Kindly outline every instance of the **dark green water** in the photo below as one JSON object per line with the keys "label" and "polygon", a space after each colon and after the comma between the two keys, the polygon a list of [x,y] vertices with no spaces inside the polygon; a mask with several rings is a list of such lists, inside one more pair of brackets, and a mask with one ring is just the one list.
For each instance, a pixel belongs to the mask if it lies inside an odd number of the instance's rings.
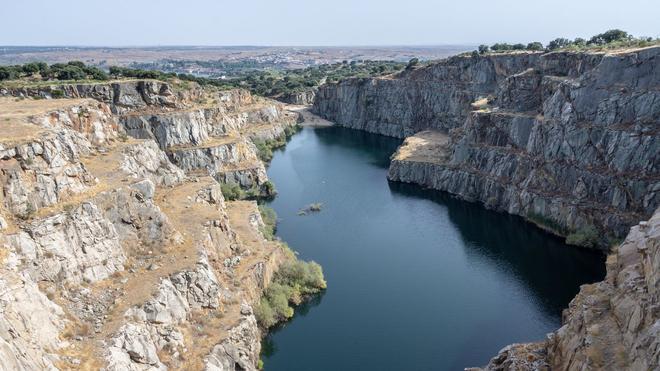
{"label": "dark green water", "polygon": [[[560,325],[561,313],[582,284],[602,279],[604,272],[603,255],[566,246],[560,241],[515,217],[486,210],[477,205],[457,200],[443,193],[423,190],[411,185],[388,183],[386,176],[389,157],[401,141],[394,139],[341,128],[307,128],[293,137],[284,149],[276,153],[268,172],[280,193],[271,204],[280,218],[277,234],[306,260],[315,260],[323,266],[328,284],[326,293],[299,309],[293,320],[266,338],[263,358],[267,370],[461,370],[465,367],[483,365],[504,346],[510,343],[539,340]],[[297,211],[312,202],[324,202],[321,213],[298,217]]]}

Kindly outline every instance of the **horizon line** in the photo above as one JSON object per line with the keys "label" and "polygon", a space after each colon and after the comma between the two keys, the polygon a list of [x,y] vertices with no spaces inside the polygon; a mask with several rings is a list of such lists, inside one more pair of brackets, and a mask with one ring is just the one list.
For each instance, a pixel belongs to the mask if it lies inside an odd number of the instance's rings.
{"label": "horizon line", "polygon": [[353,45],[348,44],[344,45],[339,44],[323,45],[271,45],[229,44],[225,45],[185,44],[164,44],[160,45],[156,44],[146,45],[84,45],[66,44],[38,45],[0,44],[0,48],[18,48],[23,47],[40,48],[106,48],[113,49],[158,48],[237,48],[241,47],[250,48],[364,48],[387,47],[391,48],[398,47],[453,47],[476,46],[480,44],[466,43],[452,43],[450,44],[375,44]]}

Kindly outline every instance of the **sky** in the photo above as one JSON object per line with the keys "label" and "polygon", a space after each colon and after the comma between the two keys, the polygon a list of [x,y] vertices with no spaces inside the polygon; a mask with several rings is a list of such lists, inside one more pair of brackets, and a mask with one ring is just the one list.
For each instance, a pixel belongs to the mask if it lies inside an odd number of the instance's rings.
{"label": "sky", "polygon": [[136,46],[165,45],[250,45],[303,46],[413,45],[478,44],[482,43],[548,41],[557,37],[588,37],[612,28],[620,28],[638,36],[660,37],[660,0],[453,0],[328,0],[324,1],[304,0],[115,0],[2,0],[2,31],[0,35],[0,45]]}

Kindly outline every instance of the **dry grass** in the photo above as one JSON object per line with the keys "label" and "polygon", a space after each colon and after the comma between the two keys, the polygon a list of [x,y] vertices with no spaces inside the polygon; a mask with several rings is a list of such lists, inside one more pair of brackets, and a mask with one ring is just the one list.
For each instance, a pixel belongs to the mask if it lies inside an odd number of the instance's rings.
{"label": "dry grass", "polygon": [[30,122],[30,117],[41,115],[45,115],[52,111],[79,105],[90,101],[85,99],[68,99],[46,100],[21,99],[6,97],[2,97],[0,100],[0,127],[2,134],[0,138],[0,143],[7,145],[24,142],[36,139],[45,129]]}
{"label": "dry grass", "polygon": [[407,138],[394,155],[393,160],[403,161],[426,162],[440,164],[446,163],[451,152],[448,150],[449,138],[446,134],[430,130],[420,132],[412,136]]}

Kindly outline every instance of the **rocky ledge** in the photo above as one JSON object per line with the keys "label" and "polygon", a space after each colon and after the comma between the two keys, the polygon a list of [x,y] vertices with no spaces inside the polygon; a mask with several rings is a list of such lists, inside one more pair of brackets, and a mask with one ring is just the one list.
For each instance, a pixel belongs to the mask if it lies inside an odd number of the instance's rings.
{"label": "rocky ledge", "polygon": [[[255,98],[243,90],[219,91],[190,86],[184,90],[163,82],[131,81],[116,83],[25,88],[3,93],[19,96],[0,98],[0,118],[4,130],[0,142],[0,330],[1,369],[21,370],[52,369],[161,370],[168,369],[257,370],[261,335],[253,310],[281,264],[295,258],[280,242],[263,237],[263,222],[255,201],[226,201],[219,181],[240,183],[254,171],[266,177],[252,140],[280,137],[296,120],[276,102]],[[29,97],[51,98],[54,90],[72,98],[56,99],[33,99]]]}
{"label": "rocky ledge", "polygon": [[431,188],[449,192],[467,200],[480,202],[488,207],[519,215],[556,234],[570,237],[567,242],[590,247],[606,247],[624,237],[629,227],[649,217],[660,204],[660,144],[658,140],[658,122],[660,118],[660,47],[609,53],[519,53],[478,56],[457,56],[432,65],[385,78],[350,80],[321,87],[314,105],[315,111],[341,125],[398,137],[409,137],[393,159],[389,174],[390,180],[415,183]]}

